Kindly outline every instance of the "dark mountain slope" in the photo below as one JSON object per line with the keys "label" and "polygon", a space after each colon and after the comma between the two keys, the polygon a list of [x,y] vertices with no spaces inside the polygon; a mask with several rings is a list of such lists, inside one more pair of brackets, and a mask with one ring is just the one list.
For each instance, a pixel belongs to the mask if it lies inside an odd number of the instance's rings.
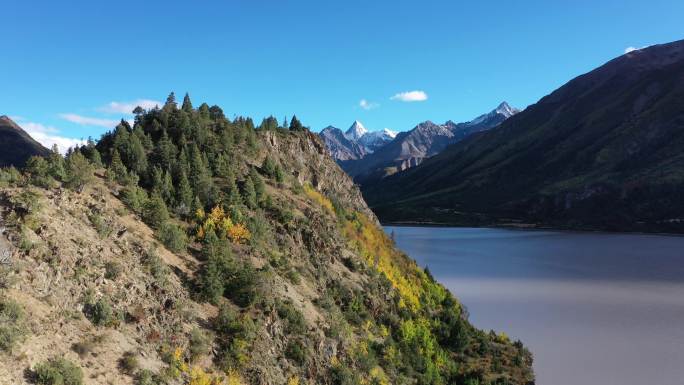
{"label": "dark mountain slope", "polygon": [[19,167],[23,166],[28,158],[34,155],[47,155],[50,151],[32,138],[20,127],[8,117],[4,115],[0,117],[0,167],[14,166]]}
{"label": "dark mountain slope", "polygon": [[654,230],[681,231],[678,218],[684,218],[684,104],[684,40],[672,43],[654,46],[623,55],[588,73],[578,77],[500,125],[497,129],[473,136],[449,148],[420,166],[386,179],[365,189],[365,196],[383,221],[432,221],[462,224],[491,224],[514,221],[531,222],[555,226],[620,230]]}

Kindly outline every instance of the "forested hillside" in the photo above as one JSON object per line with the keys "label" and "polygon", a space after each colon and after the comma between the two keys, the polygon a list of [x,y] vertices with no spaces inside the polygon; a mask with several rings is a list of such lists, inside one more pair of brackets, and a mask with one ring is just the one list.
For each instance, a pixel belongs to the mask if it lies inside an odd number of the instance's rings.
{"label": "forested hillside", "polygon": [[249,118],[228,119],[219,107],[202,104],[196,109],[187,94],[179,107],[172,93],[163,107],[146,110],[136,108],[133,128],[125,120],[101,139],[66,154],[31,158],[25,170],[3,169],[0,175],[0,223],[5,229],[0,244],[8,253],[0,275],[0,383],[17,384],[31,382],[43,385],[114,384],[290,384],[532,384],[531,353],[518,341],[513,343],[506,335],[478,330],[469,323],[466,308],[425,270],[394,247],[361,197],[359,191],[328,154],[323,142],[294,116],[285,128],[271,117],[257,125]]}

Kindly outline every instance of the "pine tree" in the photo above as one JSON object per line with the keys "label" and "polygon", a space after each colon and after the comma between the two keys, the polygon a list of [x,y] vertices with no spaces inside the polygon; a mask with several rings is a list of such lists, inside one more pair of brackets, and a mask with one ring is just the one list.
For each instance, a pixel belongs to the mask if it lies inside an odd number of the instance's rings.
{"label": "pine tree", "polygon": [[175,160],[177,150],[175,146],[167,134],[166,130],[163,130],[162,135],[158,142],[156,143],[154,151],[154,162],[158,165],[164,170],[170,170]]}
{"label": "pine tree", "polygon": [[257,207],[258,200],[257,195],[254,184],[252,178],[248,177],[245,181],[243,187],[242,195],[244,204],[248,207],[253,209]]}
{"label": "pine tree", "polygon": [[65,166],[65,160],[59,152],[57,144],[54,144],[49,155],[47,159],[48,163],[48,172],[50,176],[58,180],[63,181],[66,175]]}
{"label": "pine tree", "polygon": [[114,177],[119,183],[123,183],[123,182],[127,175],[127,170],[121,159],[120,155],[118,150],[114,149],[108,172],[113,173]]}
{"label": "pine tree", "polygon": [[86,184],[90,183],[94,176],[94,166],[82,155],[80,151],[74,151],[66,158],[66,177],[64,181],[67,187],[80,192]]}
{"label": "pine tree", "polygon": [[176,101],[175,94],[174,92],[171,92],[168,96],[166,100],[165,104],[163,108],[166,111],[172,111],[177,109],[177,105]]}
{"label": "pine tree", "polygon": [[182,171],[178,181],[178,187],[176,191],[176,203],[178,207],[180,212],[185,215],[189,213],[193,203],[193,191],[188,180],[187,175]]}
{"label": "pine tree", "polygon": [[190,113],[193,111],[193,107],[188,93],[186,93],[184,97],[181,109],[185,112]]}
{"label": "pine tree", "polygon": [[152,228],[158,229],[169,219],[169,215],[168,210],[161,195],[157,193],[153,193],[148,201],[145,206],[143,214],[145,222],[149,224]]}
{"label": "pine tree", "polygon": [[134,171],[139,175],[146,175],[148,165],[146,152],[144,147],[137,135],[130,135],[127,149],[126,154],[126,158],[128,167]]}
{"label": "pine tree", "polygon": [[305,129],[301,122],[297,119],[296,115],[293,115],[292,119],[290,122],[289,129],[292,131],[302,131]]}
{"label": "pine tree", "polygon": [[250,169],[249,179],[251,179],[254,187],[256,198],[257,203],[261,202],[265,196],[265,184],[263,180],[254,167]]}

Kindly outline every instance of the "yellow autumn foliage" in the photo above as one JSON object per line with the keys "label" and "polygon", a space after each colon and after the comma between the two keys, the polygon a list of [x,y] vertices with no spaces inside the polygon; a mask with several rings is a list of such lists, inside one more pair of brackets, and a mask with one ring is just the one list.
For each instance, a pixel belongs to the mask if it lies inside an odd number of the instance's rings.
{"label": "yellow autumn foliage", "polygon": [[231,219],[220,206],[215,206],[207,216],[200,208],[196,214],[199,224],[196,234],[197,239],[200,240],[204,239],[208,231],[213,231],[219,235],[223,235],[229,238],[234,243],[246,243],[251,237],[251,233],[243,223],[234,223]]}
{"label": "yellow autumn foliage", "polygon": [[333,205],[331,201],[321,193],[314,189],[311,185],[308,184],[304,186],[305,194],[311,199],[316,202],[333,215],[335,215],[335,210]]}

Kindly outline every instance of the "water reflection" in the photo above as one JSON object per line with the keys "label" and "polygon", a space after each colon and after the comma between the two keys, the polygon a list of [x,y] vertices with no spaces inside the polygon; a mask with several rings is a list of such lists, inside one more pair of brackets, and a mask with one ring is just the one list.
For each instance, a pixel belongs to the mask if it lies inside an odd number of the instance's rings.
{"label": "water reflection", "polygon": [[608,384],[632,385],[653,384],[681,384],[684,378],[684,289],[684,238],[646,235],[606,234],[488,229],[387,227],[388,232],[394,231],[397,244],[423,266],[428,265],[434,276],[456,294],[469,309],[473,323],[482,328],[503,330],[513,337],[522,339],[535,355],[535,368],[539,385]]}

